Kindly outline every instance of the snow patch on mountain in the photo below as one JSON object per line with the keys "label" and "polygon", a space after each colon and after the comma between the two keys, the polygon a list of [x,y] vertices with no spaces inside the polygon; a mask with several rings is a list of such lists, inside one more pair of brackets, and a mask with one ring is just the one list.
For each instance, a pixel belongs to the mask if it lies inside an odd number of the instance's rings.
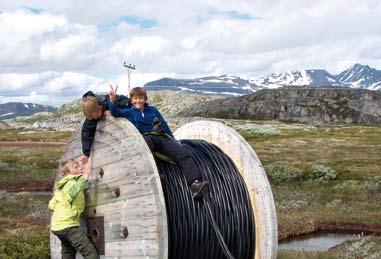
{"label": "snow patch on mountain", "polygon": [[205,93],[210,93],[224,95],[243,95],[252,93],[263,88],[272,89],[283,87],[298,86],[321,87],[340,87],[357,88],[373,90],[381,90],[381,71],[365,65],[356,64],[337,75],[331,75],[326,70],[318,69],[313,69],[298,71],[290,71],[262,76],[246,79],[236,76],[223,75],[219,76],[214,76],[192,79],[180,79],[164,78],[147,83],[145,86],[148,90],[178,90]]}

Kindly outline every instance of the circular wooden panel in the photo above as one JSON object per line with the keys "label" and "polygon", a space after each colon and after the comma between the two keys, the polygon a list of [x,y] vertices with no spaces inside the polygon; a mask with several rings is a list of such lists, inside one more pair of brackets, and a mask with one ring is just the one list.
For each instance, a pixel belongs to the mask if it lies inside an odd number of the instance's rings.
{"label": "circular wooden panel", "polygon": [[[89,181],[89,187],[86,192],[86,202],[85,217],[104,217],[105,257],[124,258],[167,258],[168,250],[167,217],[165,208],[164,197],[159,176],[154,159],[142,136],[134,126],[126,118],[115,119],[110,116],[105,120],[98,122],[93,149],[90,157],[91,175]],[[69,159],[78,159],[82,155],[81,140],[81,128],[73,134],[60,161],[65,161]],[[58,239],[51,233],[51,258],[61,258],[61,246]]]}

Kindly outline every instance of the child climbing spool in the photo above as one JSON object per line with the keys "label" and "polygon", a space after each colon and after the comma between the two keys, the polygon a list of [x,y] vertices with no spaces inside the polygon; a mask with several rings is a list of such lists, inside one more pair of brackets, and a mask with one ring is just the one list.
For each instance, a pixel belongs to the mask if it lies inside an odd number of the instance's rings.
{"label": "child climbing spool", "polygon": [[[85,217],[87,221],[87,233],[95,244],[100,255],[117,257],[136,258],[171,258],[172,242],[169,231],[172,219],[168,218],[167,210],[174,204],[166,204],[166,198],[164,194],[159,172],[154,158],[141,135],[131,123],[124,119],[109,118],[99,121],[95,137],[95,141],[90,159],[92,173],[89,180],[90,184],[86,197]],[[277,224],[274,203],[270,187],[263,169],[259,160],[255,153],[239,134],[221,123],[205,121],[200,121],[185,125],[175,132],[176,139],[183,139],[204,140],[215,145],[228,155],[237,168],[247,188],[250,203],[255,219],[255,241],[251,244],[256,252],[253,258],[275,258],[277,245]],[[81,155],[81,147],[80,132],[76,131],[69,143],[61,160],[78,159]],[[51,250],[52,258],[60,258],[60,244],[51,234]]]}

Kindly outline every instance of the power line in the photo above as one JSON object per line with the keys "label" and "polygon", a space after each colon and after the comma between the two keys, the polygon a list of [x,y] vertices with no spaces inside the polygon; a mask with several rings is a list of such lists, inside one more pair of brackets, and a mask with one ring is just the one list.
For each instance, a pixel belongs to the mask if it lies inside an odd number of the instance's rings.
{"label": "power line", "polygon": [[135,70],[135,68],[136,70],[135,65],[128,64],[127,66],[126,62],[124,62],[124,67],[128,68],[127,69],[128,75],[128,95],[130,92],[130,76],[131,70]]}

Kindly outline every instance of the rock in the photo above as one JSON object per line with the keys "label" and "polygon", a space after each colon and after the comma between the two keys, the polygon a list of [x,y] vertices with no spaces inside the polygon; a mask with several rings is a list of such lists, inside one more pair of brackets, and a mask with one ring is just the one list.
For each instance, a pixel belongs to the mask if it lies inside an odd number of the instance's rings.
{"label": "rock", "polygon": [[234,98],[217,99],[191,106],[181,112],[180,115],[185,116],[195,116],[240,119],[273,120],[271,119],[293,122],[299,122],[317,124],[340,124],[347,123],[370,124],[381,124],[381,97],[380,92],[361,89],[333,88],[282,88],[280,89],[267,89],[259,91],[257,93]]}

